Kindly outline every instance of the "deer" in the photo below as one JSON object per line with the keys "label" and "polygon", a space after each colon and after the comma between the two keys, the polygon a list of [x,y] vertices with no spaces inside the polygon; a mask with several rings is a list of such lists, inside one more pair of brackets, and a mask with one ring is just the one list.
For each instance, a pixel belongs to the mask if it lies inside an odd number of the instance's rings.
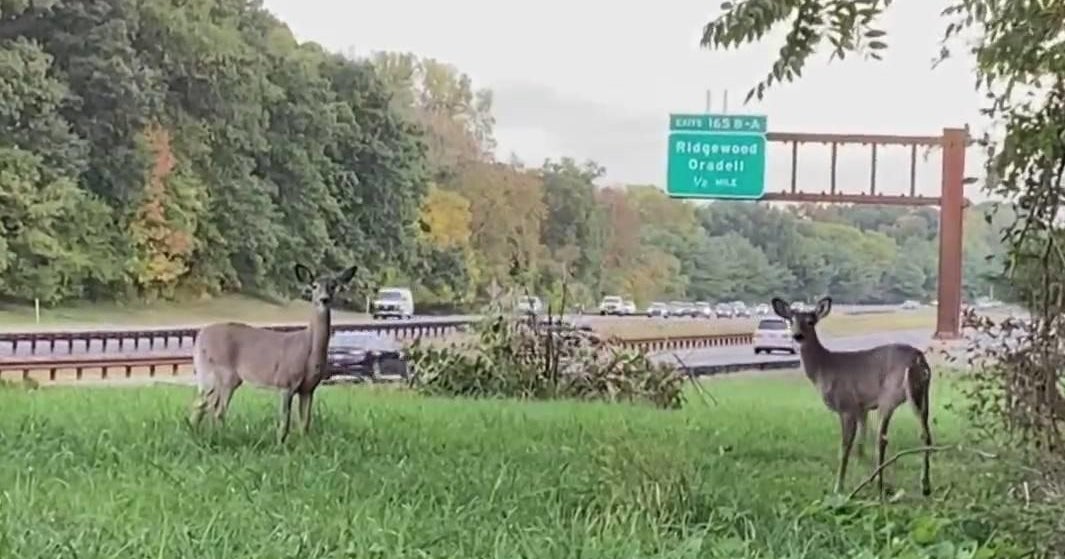
{"label": "deer", "polygon": [[790,322],[793,337],[799,345],[801,360],[805,374],[818,390],[826,407],[839,416],[841,431],[839,463],[834,489],[836,494],[842,491],[851,450],[859,423],[864,437],[867,412],[878,410],[877,486],[880,496],[884,497],[884,463],[888,442],[888,428],[894,412],[907,401],[911,402],[920,423],[924,447],[921,486],[922,495],[931,495],[930,464],[932,436],[929,428],[931,369],[922,350],[907,344],[893,343],[855,351],[833,351],[826,348],[819,339],[816,327],[832,310],[832,298],[826,297],[819,301],[813,311],[797,311],[781,298],[772,298],[772,308],[776,314]]}
{"label": "deer", "polygon": [[233,394],[244,382],[261,387],[277,389],[280,393],[280,419],[277,433],[280,444],[286,440],[290,426],[292,401],[298,394],[301,432],[309,433],[314,392],[323,379],[328,376],[327,352],[331,331],[331,303],[336,293],[347,286],[356,273],[354,265],[338,273],[315,277],[305,265],[295,264],[294,271],[297,279],[309,288],[313,311],[308,327],[296,331],[284,332],[233,322],[223,322],[207,325],[198,332],[193,348],[193,363],[198,391],[189,420],[193,427],[199,424],[209,408],[216,422],[222,423]]}

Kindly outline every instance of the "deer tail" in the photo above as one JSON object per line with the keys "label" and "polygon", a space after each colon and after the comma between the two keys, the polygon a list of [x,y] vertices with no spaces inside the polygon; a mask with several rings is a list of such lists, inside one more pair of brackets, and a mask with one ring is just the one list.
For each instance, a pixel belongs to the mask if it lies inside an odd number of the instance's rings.
{"label": "deer tail", "polygon": [[927,414],[929,405],[930,389],[932,375],[930,366],[923,352],[917,351],[908,368],[906,374],[906,389],[911,401],[920,413]]}

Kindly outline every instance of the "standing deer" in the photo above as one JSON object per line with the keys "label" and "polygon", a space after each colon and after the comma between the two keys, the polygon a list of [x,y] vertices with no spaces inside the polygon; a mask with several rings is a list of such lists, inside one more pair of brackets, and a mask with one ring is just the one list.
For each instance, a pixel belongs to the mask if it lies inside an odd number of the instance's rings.
{"label": "standing deer", "polygon": [[[931,447],[932,441],[929,425],[931,370],[923,351],[906,344],[888,344],[857,351],[830,351],[820,342],[815,326],[831,312],[832,300],[826,297],[819,301],[814,311],[793,311],[788,303],[778,297],[771,300],[774,313],[791,322],[793,338],[800,344],[800,355],[806,375],[819,391],[826,406],[839,415],[841,428],[841,449],[835,492],[842,492],[849,456],[858,425],[862,424],[863,437],[866,412],[877,409],[879,418],[877,467],[881,468],[878,474],[878,491],[884,496],[883,465],[888,441],[887,436],[889,423],[895,410],[908,400],[913,404],[920,422],[925,447]],[[931,495],[930,472],[930,449],[924,452],[921,486],[923,496]]]}
{"label": "standing deer", "polygon": [[193,426],[197,425],[209,407],[216,421],[222,421],[234,392],[245,381],[253,385],[280,390],[280,423],[278,427],[278,440],[283,443],[289,432],[292,398],[299,394],[299,410],[303,432],[309,431],[314,390],[328,374],[326,363],[328,343],[331,335],[331,312],[329,306],[335,294],[352,280],[357,268],[353,266],[337,274],[316,278],[303,264],[296,264],[294,269],[297,279],[309,287],[314,311],[308,327],[299,331],[283,332],[232,322],[210,324],[199,331],[193,349],[193,361],[199,392],[189,421]]}

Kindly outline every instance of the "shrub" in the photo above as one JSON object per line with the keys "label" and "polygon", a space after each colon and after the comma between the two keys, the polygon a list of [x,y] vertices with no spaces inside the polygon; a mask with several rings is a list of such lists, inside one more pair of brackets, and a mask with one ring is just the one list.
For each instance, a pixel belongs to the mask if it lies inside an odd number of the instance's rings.
{"label": "shrub", "polygon": [[412,371],[410,386],[425,394],[453,396],[526,398],[533,399],[568,398],[588,400],[643,402],[665,409],[679,409],[684,403],[683,389],[684,374],[671,364],[655,362],[639,352],[615,348],[593,333],[549,316],[544,319],[528,316],[517,316],[496,309],[470,328],[472,336],[451,347],[435,347],[416,342],[406,352]]}

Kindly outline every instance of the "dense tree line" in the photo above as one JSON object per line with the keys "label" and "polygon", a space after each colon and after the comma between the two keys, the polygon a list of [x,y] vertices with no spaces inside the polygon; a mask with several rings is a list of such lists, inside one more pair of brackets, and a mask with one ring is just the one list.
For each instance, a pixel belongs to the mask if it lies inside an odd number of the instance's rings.
{"label": "dense tree line", "polygon": [[[596,187],[602,167],[565,158],[533,167],[494,158],[492,96],[450,65],[408,54],[384,53],[356,60],[296,40],[287,28],[255,2],[244,0],[65,0],[28,2],[0,1],[0,286],[7,300],[142,299],[181,297],[228,292],[291,293],[293,263],[335,268],[352,261],[363,265],[363,290],[385,283],[410,283],[421,302],[453,305],[474,302],[499,288],[520,287],[557,298],[565,284],[573,300],[589,302],[607,292],[627,295],[642,303],[658,298],[763,299],[773,292],[807,300],[828,292],[842,301],[890,301],[935,298],[938,214],[933,209],[772,207],[747,203],[694,204],[670,199],[654,186]],[[994,228],[975,207],[966,222],[966,291],[970,297],[988,292],[996,265],[986,259],[1001,252]]]}

